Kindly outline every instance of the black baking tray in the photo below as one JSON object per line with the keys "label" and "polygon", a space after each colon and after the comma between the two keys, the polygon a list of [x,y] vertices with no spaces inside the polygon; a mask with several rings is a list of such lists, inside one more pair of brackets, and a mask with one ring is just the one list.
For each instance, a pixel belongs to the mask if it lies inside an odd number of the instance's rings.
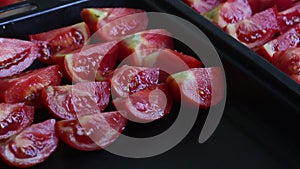
{"label": "black baking tray", "polygon": [[[222,51],[222,52],[227,54],[222,56],[222,58],[233,65],[238,68],[239,71],[243,71],[248,76],[254,79],[258,82],[268,90],[275,94],[277,97],[281,98],[283,102],[285,102],[296,109],[300,112],[300,85],[285,74],[262,57],[257,54],[242,44],[212,23],[183,2],[182,0],[162,0],[165,2],[165,6],[167,6],[173,9],[172,13],[176,15],[180,16],[188,20],[197,26],[210,38],[214,45]],[[259,96],[259,92],[257,95]]]}
{"label": "black baking tray", "polygon": [[[224,65],[227,81],[227,98],[226,105],[223,117],[217,129],[210,139],[202,144],[198,144],[198,139],[201,128],[205,120],[205,115],[200,114],[189,135],[174,148],[160,155],[152,157],[139,159],[121,157],[110,153],[104,150],[91,152],[84,152],[75,150],[60,142],[59,146],[52,156],[43,163],[32,168],[39,169],[96,169],[100,168],[105,169],[119,168],[166,169],[189,168],[194,169],[225,169],[229,168],[234,169],[238,169],[242,168],[247,169],[259,168],[268,169],[276,169],[299,168],[298,160],[300,157],[298,152],[300,151],[298,131],[299,127],[297,122],[298,112],[288,104],[282,103],[278,97],[274,97],[274,92],[268,91],[254,78],[250,78],[230,61],[224,59]],[[29,2],[38,6],[37,9],[9,17],[0,20],[0,37],[12,37],[26,39],[28,34],[36,33],[76,23],[81,21],[80,14],[81,9],[85,7],[131,7],[143,9],[150,11],[155,11],[171,13],[177,13],[171,6],[165,6],[165,3],[161,1],[145,0],[119,0],[103,1],[97,0],[89,1],[85,0],[71,1],[64,1],[52,0],[50,4],[43,1],[38,0]],[[144,131],[129,125],[129,129],[133,134],[137,132],[152,132],[160,129],[151,127]],[[222,50],[218,50],[222,58],[230,58],[228,54]],[[11,169],[11,168],[0,161],[0,169]],[[183,27],[182,33],[188,34],[188,28]],[[167,120],[156,123],[157,124],[164,125]],[[248,86],[250,90],[245,90],[242,86]],[[33,68],[40,65],[34,64]],[[259,97],[255,94],[259,92]]]}

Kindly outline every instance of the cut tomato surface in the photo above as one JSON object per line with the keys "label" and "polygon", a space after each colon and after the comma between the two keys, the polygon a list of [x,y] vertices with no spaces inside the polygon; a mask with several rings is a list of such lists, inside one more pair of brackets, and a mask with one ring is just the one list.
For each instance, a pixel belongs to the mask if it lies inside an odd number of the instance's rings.
{"label": "cut tomato surface", "polygon": [[0,103],[0,140],[4,140],[9,138],[15,134],[19,133],[21,131],[25,128],[29,126],[33,121],[34,115],[34,107],[25,105],[24,103],[9,104],[5,103]]}
{"label": "cut tomato surface", "polygon": [[278,10],[281,11],[282,11],[289,8],[293,6],[294,0],[248,0],[249,3],[253,12],[253,13],[257,13],[272,7],[275,6],[277,6]]}
{"label": "cut tomato surface", "polygon": [[45,160],[54,152],[57,146],[58,142],[58,137],[55,131],[55,125],[56,121],[53,119],[51,119],[46,121],[36,124],[31,125],[18,134],[10,138],[8,141],[4,142],[0,148],[0,156],[3,161],[7,164],[14,167],[30,167],[43,162]]}
{"label": "cut tomato surface", "polygon": [[183,2],[184,2],[188,5],[193,9],[199,13],[202,14],[209,11],[220,4],[221,3],[225,1],[226,0],[183,0]]}
{"label": "cut tomato surface", "polygon": [[98,150],[106,147],[113,143],[117,139],[124,129],[127,121],[119,112],[115,111],[116,112],[108,112],[83,116],[78,119],[74,120],[64,120],[57,122],[56,126],[56,130],[63,141],[70,146],[76,149],[85,151],[89,151]]}
{"label": "cut tomato surface", "polygon": [[172,105],[172,99],[170,94],[167,88],[167,85],[162,83],[157,85],[152,85],[142,90],[140,90],[132,94],[131,94],[126,98],[117,98],[113,100],[113,103],[117,110],[124,112],[124,116],[128,118],[130,120],[139,123],[146,123],[154,121],[159,119],[170,113],[170,112]]}
{"label": "cut tomato surface", "polygon": [[28,105],[36,106],[34,107],[39,108],[42,106],[41,97],[41,91],[45,86],[54,85],[59,85],[61,81],[62,77],[59,66],[55,65],[38,69],[25,72],[8,78],[0,79],[0,101],[7,103],[13,103],[24,102]]}
{"label": "cut tomato surface", "polygon": [[59,61],[63,59],[61,54],[64,54],[69,53],[74,50],[79,49],[85,44],[86,44],[90,36],[90,34],[88,26],[83,22],[77,24],[65,27],[52,30],[49,31],[31,35],[29,35],[29,39],[33,42],[37,44],[39,46],[39,50],[41,55],[40,60],[46,63],[57,63],[57,61]]}
{"label": "cut tomato surface", "polygon": [[107,41],[116,40],[128,35],[145,30],[148,25],[148,18],[146,12],[143,10],[131,8],[86,8],[81,11],[81,15],[84,21],[88,24],[90,29],[91,29],[91,33],[95,33],[99,35],[102,40]]}
{"label": "cut tomato surface", "polygon": [[62,119],[76,119],[81,116],[91,114],[99,113],[103,111],[107,106],[109,102],[110,98],[110,86],[109,82],[81,82],[74,85],[56,86],[49,86],[43,89],[42,94],[42,99],[45,106],[53,116]]}
{"label": "cut tomato surface", "polygon": [[278,30],[279,34],[283,34],[284,33],[290,29],[292,28],[299,23],[300,23],[300,3],[297,3],[292,7],[279,13],[278,14],[277,18],[278,22]]}
{"label": "cut tomato surface", "polygon": [[4,38],[0,38],[0,78],[11,76],[21,72],[22,71],[29,67],[39,55],[37,45],[29,41],[19,40],[20,39]]}

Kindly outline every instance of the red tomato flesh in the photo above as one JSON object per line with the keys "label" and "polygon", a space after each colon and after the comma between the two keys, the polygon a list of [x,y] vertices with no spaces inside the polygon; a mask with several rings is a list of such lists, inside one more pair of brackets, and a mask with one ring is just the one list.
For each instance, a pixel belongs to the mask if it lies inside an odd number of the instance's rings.
{"label": "red tomato flesh", "polygon": [[278,27],[279,29],[278,30],[279,34],[283,34],[284,33],[290,29],[292,28],[299,23],[300,23],[300,3],[297,3],[292,7],[286,10],[279,13],[278,14],[277,18],[279,27]]}
{"label": "red tomato flesh", "polygon": [[253,13],[257,13],[272,7],[276,5],[279,11],[281,11],[289,8],[293,6],[293,1],[295,0],[248,0],[249,3],[253,12]]}
{"label": "red tomato flesh", "polygon": [[107,106],[109,102],[110,98],[110,86],[109,82],[81,82],[74,85],[58,86],[49,86],[44,88],[42,92],[42,99],[45,106],[53,116],[62,119],[76,119],[81,116],[91,114],[99,113],[103,111]]}
{"label": "red tomato flesh", "polygon": [[0,148],[0,156],[3,161],[7,164],[14,167],[30,167],[43,162],[45,160],[54,152],[57,146],[58,142],[58,138],[55,131],[55,119],[51,119],[46,121],[36,124],[31,125],[18,134],[12,137],[7,141],[3,143],[3,144]]}
{"label": "red tomato flesh", "polygon": [[56,130],[63,141],[71,147],[79,150],[88,151],[98,150],[106,147],[113,143],[123,131],[125,127],[127,120],[118,112],[104,112],[106,113],[95,114],[83,116],[75,120],[64,120],[57,122],[56,126]]}
{"label": "red tomato flesh", "polygon": [[24,103],[8,104],[4,103],[0,103],[0,140],[5,140],[21,131],[25,128],[29,126],[33,121],[34,115],[34,107],[25,105]]}
{"label": "red tomato flesh", "polygon": [[188,5],[193,9],[199,13],[202,14],[211,10],[215,7],[219,5],[221,3],[225,1],[226,0],[183,0],[183,2],[184,2]]}

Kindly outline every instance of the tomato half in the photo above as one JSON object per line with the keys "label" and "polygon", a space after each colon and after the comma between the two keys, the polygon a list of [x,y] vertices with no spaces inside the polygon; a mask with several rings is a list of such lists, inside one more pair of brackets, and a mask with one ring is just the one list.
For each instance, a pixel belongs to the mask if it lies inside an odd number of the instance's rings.
{"label": "tomato half", "polygon": [[[56,63],[62,60],[63,59],[62,55],[58,55],[62,53],[64,54],[69,53],[74,50],[79,49],[87,42],[90,36],[90,34],[88,26],[83,22],[77,24],[65,27],[52,30],[49,31],[31,35],[29,35],[29,39],[33,42],[37,44],[39,47],[40,52],[41,56],[39,59],[44,62],[47,63]],[[54,56],[57,55],[57,57]]]}
{"label": "tomato half", "polygon": [[4,140],[23,130],[23,129],[27,127],[33,122],[34,114],[34,107],[25,105],[24,103],[8,104],[4,103],[0,103],[0,140]]}
{"label": "tomato half", "polygon": [[7,103],[13,103],[24,102],[28,105],[36,106],[34,107],[39,109],[42,105],[41,96],[41,91],[45,86],[54,85],[59,85],[61,81],[62,77],[59,66],[55,65],[26,72],[9,78],[0,79],[0,101]]}
{"label": "tomato half", "polygon": [[18,39],[4,38],[0,38],[0,78],[5,77],[11,76],[20,72],[28,68],[39,55],[37,46],[33,43],[29,41],[20,40]]}
{"label": "tomato half", "polygon": [[54,152],[57,146],[58,142],[58,137],[55,131],[55,125],[56,121],[53,119],[51,119],[46,121],[36,124],[31,125],[24,130],[18,134],[9,139],[8,141],[4,142],[0,148],[0,156],[3,161],[7,164],[14,167],[30,167],[43,162]]}
{"label": "tomato half", "polygon": [[225,1],[223,0],[183,0],[183,2],[184,2],[188,5],[193,9],[197,11],[197,12],[201,14],[209,11],[221,3]]}
{"label": "tomato half", "polygon": [[118,112],[104,112],[106,113],[95,114],[83,116],[75,120],[64,120],[57,122],[56,126],[56,130],[63,141],[70,146],[76,149],[85,151],[89,151],[98,150],[106,147],[113,143],[123,131],[125,127],[127,120]]}
{"label": "tomato half", "polygon": [[109,82],[81,82],[74,85],[58,86],[49,86],[44,88],[42,92],[42,99],[45,106],[49,111],[53,115],[58,118],[63,119],[75,119],[78,117],[85,115],[99,113],[103,111],[107,106],[109,102],[110,98],[110,86]]}
{"label": "tomato half", "polygon": [[143,10],[131,8],[86,8],[81,11],[81,15],[83,19],[89,26],[91,30],[91,33],[96,33],[105,41],[109,41],[119,39],[127,35],[142,31],[146,29],[148,25],[148,18],[146,12]]}
{"label": "tomato half", "polygon": [[75,82],[92,81],[97,81],[106,80],[111,74],[116,65],[118,54],[118,47],[117,42],[113,41],[112,42],[108,42],[90,45],[87,45],[79,51],[66,55],[64,61],[64,68],[66,77],[71,81]]}
{"label": "tomato half", "polygon": [[220,68],[218,67],[211,67],[209,68],[195,68],[185,71],[177,73],[172,75],[167,79],[167,83],[171,90],[174,98],[178,101],[177,102],[193,106],[198,106],[201,108],[207,108],[216,104],[220,102],[224,97],[225,90],[224,81],[224,77]]}
{"label": "tomato half", "polygon": [[117,98],[112,101],[114,105],[119,111],[124,112],[124,116],[130,120],[135,122],[142,123],[147,123],[156,120],[160,119],[170,113],[172,105],[172,99],[170,94],[167,88],[167,85],[162,83],[157,85],[152,85],[144,89],[131,94],[126,98]]}

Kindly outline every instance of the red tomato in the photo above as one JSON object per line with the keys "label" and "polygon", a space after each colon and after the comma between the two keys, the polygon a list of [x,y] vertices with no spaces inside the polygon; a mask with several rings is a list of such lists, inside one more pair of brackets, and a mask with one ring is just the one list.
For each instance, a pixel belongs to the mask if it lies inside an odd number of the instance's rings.
{"label": "red tomato", "polygon": [[172,105],[172,99],[170,94],[168,90],[167,89],[167,85],[165,84],[159,84],[157,85],[152,85],[142,90],[136,92],[130,95],[126,98],[117,98],[113,100],[113,103],[117,109],[118,110],[124,112],[124,116],[128,118],[129,120],[140,123],[147,123],[161,118],[170,113],[170,112]]}
{"label": "red tomato", "polygon": [[28,68],[39,55],[37,46],[34,43],[27,41],[15,39],[4,38],[0,38],[0,78],[5,77],[11,76],[20,72]]}
{"label": "red tomato", "polygon": [[81,15],[84,21],[88,24],[90,28],[92,33],[97,33],[103,40],[107,41],[119,39],[127,35],[142,31],[146,29],[148,24],[148,18],[146,13],[144,10],[129,8],[86,8],[81,11]]}
{"label": "red tomato", "polygon": [[111,80],[111,85],[113,98],[116,97],[126,97],[130,94],[143,89],[147,87],[152,85],[157,84],[160,82],[160,77],[161,73],[159,69],[158,68],[154,68],[138,67],[125,65],[121,67],[117,69],[116,69]]}
{"label": "red tomato", "polygon": [[[83,22],[77,24],[65,27],[52,30],[45,32],[32,35],[29,35],[29,39],[33,42],[39,45],[41,55],[40,60],[46,63],[56,63],[64,59],[63,58],[63,57],[58,54],[64,53],[62,54],[69,53],[74,50],[79,49],[86,43],[90,36],[90,33],[87,25]],[[57,55],[57,57],[54,56]]]}
{"label": "red tomato", "polygon": [[294,48],[292,49],[287,49],[287,50],[275,53],[273,59],[273,64],[284,72],[300,84],[300,48]]}
{"label": "red tomato", "polygon": [[17,0],[1,0],[0,3],[0,7],[2,7],[13,4],[17,2]]}
{"label": "red tomato", "polygon": [[185,71],[174,74],[167,78],[167,83],[170,88],[174,96],[177,101],[188,105],[197,106],[201,108],[207,108],[216,104],[220,102],[224,97],[225,88],[224,85],[224,77],[220,68],[218,67],[212,67],[208,68],[195,68]]}
{"label": "red tomato", "polygon": [[258,55],[259,54],[271,62],[272,62],[273,54],[279,51],[283,51],[289,48],[294,48],[299,46],[300,44],[300,24],[297,24],[296,26],[285,33],[281,35],[269,42],[265,44],[257,50]]}
{"label": "red tomato", "polygon": [[9,104],[4,103],[0,103],[0,140],[4,140],[21,131],[25,128],[29,126],[33,121],[34,115],[34,107],[28,106],[23,103]]}
{"label": "red tomato", "polygon": [[119,112],[107,112],[105,113],[95,114],[83,116],[78,118],[78,120],[64,120],[57,122],[56,126],[56,130],[63,141],[70,146],[76,149],[80,150],[89,151],[98,150],[106,147],[113,143],[118,137],[124,129],[127,121]]}
{"label": "red tomato", "polygon": [[279,11],[281,11],[289,8],[293,6],[293,0],[248,0],[249,3],[253,12],[253,13],[257,13],[272,7],[276,5]]}
{"label": "red tomato", "polygon": [[40,163],[46,160],[55,150],[57,146],[58,142],[58,138],[55,131],[55,119],[51,119],[46,121],[36,124],[31,125],[20,133],[12,137],[7,141],[0,147],[0,156],[3,161],[9,165],[15,167],[30,167]]}
{"label": "red tomato", "polygon": [[36,106],[34,107],[39,108],[42,106],[41,97],[41,91],[45,86],[54,85],[59,85],[61,81],[62,75],[59,66],[55,65],[47,67],[38,69],[22,73],[16,76],[11,77],[2,79],[0,79],[0,100],[6,103],[13,103],[24,102],[28,105]]}
{"label": "red tomato", "polygon": [[148,30],[130,35],[128,36],[119,43],[119,55],[118,60],[121,61],[131,54],[135,52],[136,54],[145,55],[144,51],[145,52],[149,52],[149,50],[157,51],[155,50],[160,49],[168,48],[173,49],[173,40],[170,33],[167,30],[163,29],[151,29],[153,30]]}
{"label": "red tomato", "polygon": [[278,32],[281,34],[285,33],[287,31],[299,23],[300,23],[300,3],[296,4],[292,7],[286,10],[279,13],[278,14],[277,18],[278,22],[279,28]]}
{"label": "red tomato", "polygon": [[252,12],[247,0],[230,0],[232,1],[227,1],[219,5],[213,9],[203,14],[206,17],[210,20],[215,24],[221,28],[223,28],[227,25],[229,24],[236,23],[250,17],[252,14]]}
{"label": "red tomato", "polygon": [[82,82],[74,85],[58,86],[49,86],[44,88],[42,92],[42,98],[44,105],[49,111],[53,115],[58,118],[63,119],[75,119],[78,117],[85,115],[99,113],[104,110],[107,106],[109,102],[110,98],[110,86],[109,82]]}
{"label": "red tomato", "polygon": [[278,28],[277,19],[277,13],[276,8],[270,8],[254,15],[251,17],[240,22],[235,24],[231,24],[227,25],[226,30],[229,34],[251,49],[256,50],[261,46],[271,40],[274,36]]}
{"label": "red tomato", "polygon": [[65,56],[64,65],[65,74],[69,80],[71,80],[74,82],[93,81],[97,81],[106,80],[109,76],[115,67],[117,58],[118,51],[118,47],[114,41],[113,42],[109,42],[85,46],[82,50],[69,54]]}
{"label": "red tomato", "polygon": [[207,12],[211,10],[215,7],[219,5],[221,3],[225,1],[226,0],[183,0],[183,2],[184,2],[195,10],[201,14]]}

